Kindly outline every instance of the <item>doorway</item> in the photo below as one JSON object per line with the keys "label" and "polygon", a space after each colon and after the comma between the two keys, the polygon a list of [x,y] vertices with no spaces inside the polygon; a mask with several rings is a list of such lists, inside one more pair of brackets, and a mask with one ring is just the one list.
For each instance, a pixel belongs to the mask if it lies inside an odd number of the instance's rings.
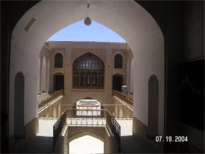
{"label": "doorway", "polygon": [[69,154],[89,154],[94,153],[103,154],[104,152],[104,142],[97,138],[89,135],[85,135],[85,136],[80,137],[71,141],[69,144]]}
{"label": "doorway", "polygon": [[62,74],[55,74],[54,77],[54,91],[60,90],[64,89],[64,75]]}
{"label": "doorway", "polygon": [[114,81],[112,81],[113,85],[112,83],[112,88],[113,90],[122,91],[122,88],[121,88],[123,84],[123,76],[121,75],[117,74],[115,75],[114,75],[112,80]]}

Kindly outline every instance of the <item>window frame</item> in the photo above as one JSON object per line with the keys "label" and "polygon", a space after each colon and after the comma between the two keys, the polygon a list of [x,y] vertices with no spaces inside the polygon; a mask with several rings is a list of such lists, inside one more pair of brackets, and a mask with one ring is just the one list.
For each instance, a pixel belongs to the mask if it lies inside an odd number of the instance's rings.
{"label": "window frame", "polygon": [[104,87],[104,63],[100,58],[93,54],[89,52],[88,52],[75,59],[73,63],[73,70],[72,77],[73,75],[72,82],[72,87],[75,89],[103,89]]}

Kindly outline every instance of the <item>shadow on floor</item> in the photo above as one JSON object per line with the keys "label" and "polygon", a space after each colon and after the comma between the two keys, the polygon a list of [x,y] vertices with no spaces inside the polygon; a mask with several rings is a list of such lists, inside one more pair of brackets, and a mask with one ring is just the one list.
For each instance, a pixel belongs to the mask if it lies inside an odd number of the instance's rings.
{"label": "shadow on floor", "polygon": [[29,140],[19,139],[15,141],[15,153],[51,153],[53,152],[52,149],[53,140],[52,137],[46,137],[36,136],[36,137]]}
{"label": "shadow on floor", "polygon": [[141,136],[136,136],[137,135],[133,136],[125,136],[121,137],[121,152],[124,153],[159,153],[163,151],[160,149],[160,145],[154,142],[155,141],[148,140],[148,139]]}

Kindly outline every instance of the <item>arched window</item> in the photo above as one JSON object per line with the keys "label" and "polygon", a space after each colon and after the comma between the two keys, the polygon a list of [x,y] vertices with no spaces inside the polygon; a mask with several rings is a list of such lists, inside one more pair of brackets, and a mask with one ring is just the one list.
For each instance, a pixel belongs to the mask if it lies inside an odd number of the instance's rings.
{"label": "arched window", "polygon": [[96,56],[90,53],[86,53],[75,60],[73,64],[73,88],[103,88],[104,86],[104,63]]}
{"label": "arched window", "polygon": [[123,66],[123,59],[122,55],[118,54],[116,56],[115,54],[114,63],[114,67],[117,68],[122,68]]}
{"label": "arched window", "polygon": [[61,53],[57,53],[55,56],[55,61],[54,65],[55,63],[55,68],[62,68],[63,66],[63,55]]}

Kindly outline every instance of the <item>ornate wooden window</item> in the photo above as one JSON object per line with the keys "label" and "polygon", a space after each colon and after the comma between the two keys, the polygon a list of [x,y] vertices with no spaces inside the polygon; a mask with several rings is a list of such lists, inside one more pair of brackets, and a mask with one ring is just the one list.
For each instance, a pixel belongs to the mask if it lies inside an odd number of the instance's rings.
{"label": "ornate wooden window", "polygon": [[55,60],[54,64],[55,68],[62,68],[63,66],[63,55],[61,53],[57,53],[55,56]]}
{"label": "ornate wooden window", "polygon": [[97,88],[102,89],[104,86],[104,64],[101,59],[100,59],[96,56],[90,53],[86,53],[78,58],[73,62],[73,88],[84,88],[93,89]]}
{"label": "ornate wooden window", "polygon": [[123,66],[123,59],[122,55],[118,54],[116,56],[115,54],[114,63],[114,67],[117,68],[122,68]]}

